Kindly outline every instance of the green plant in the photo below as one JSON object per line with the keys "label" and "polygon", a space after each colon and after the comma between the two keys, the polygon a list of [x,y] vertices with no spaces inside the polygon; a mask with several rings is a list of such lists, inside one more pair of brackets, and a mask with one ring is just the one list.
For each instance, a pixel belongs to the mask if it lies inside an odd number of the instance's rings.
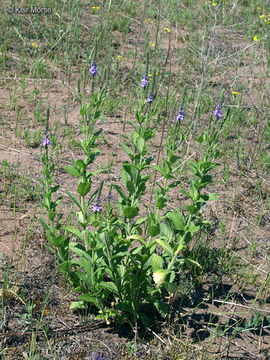
{"label": "green plant", "polygon": [[18,319],[19,324],[21,324],[24,328],[26,330],[33,326],[33,311],[36,305],[32,302],[28,302],[26,305],[26,312],[22,313],[18,313],[16,312],[15,314]]}
{"label": "green plant", "polygon": [[[167,211],[162,215],[167,203],[167,193],[178,186],[179,182],[173,175],[177,168],[177,142],[167,141],[167,159],[163,159],[163,166],[153,166],[164,178],[162,185],[158,184],[155,193],[155,209],[148,208],[149,216],[140,216],[141,204],[150,176],[145,174],[149,170],[154,157],[149,154],[147,144],[154,136],[156,131],[151,122],[157,110],[147,108],[148,104],[140,103],[136,113],[136,122],[128,122],[134,128],[130,136],[123,136],[124,142],[120,143],[130,160],[123,162],[121,176],[123,187],[112,183],[105,208],[101,214],[101,195],[104,181],[89,197],[91,191],[92,177],[103,170],[88,172],[87,167],[92,164],[99,151],[96,145],[101,132],[95,132],[95,124],[101,113],[100,109],[104,94],[93,94],[88,98],[89,104],[81,102],[81,115],[80,126],[85,139],[76,144],[85,152],[85,160],[72,160],[72,165],[64,169],[78,179],[77,197],[70,192],[66,192],[77,208],[77,225],[61,226],[61,213],[55,225],[56,209],[61,200],[52,201],[52,193],[57,191],[60,186],[52,186],[54,168],[52,158],[48,156],[49,146],[45,145],[45,153],[42,157],[44,180],[44,197],[43,206],[47,209],[49,222],[39,219],[40,223],[45,227],[49,243],[55,248],[59,263],[59,269],[66,277],[78,294],[80,300],[71,304],[72,308],[83,307],[88,303],[94,305],[99,311],[97,318],[105,318],[107,322],[113,315],[119,322],[126,321],[133,327],[139,319],[146,324],[151,320],[145,311],[152,302],[163,317],[168,315],[168,305],[164,301],[164,289],[169,293],[169,297],[177,293],[177,286],[173,281],[183,264],[199,264],[191,259],[183,257],[183,252],[197,231],[209,223],[202,219],[200,211],[207,201],[217,199],[213,194],[200,193],[213,179],[208,173],[219,164],[212,161],[220,155],[217,149],[219,132],[205,133],[199,137],[199,144],[206,144],[205,155],[196,161],[190,161],[189,166],[195,177],[191,182],[189,192],[183,189],[183,194],[192,201],[184,210]],[[111,192],[114,188],[118,194],[119,211],[111,205]],[[89,210],[95,200],[93,212]]]}

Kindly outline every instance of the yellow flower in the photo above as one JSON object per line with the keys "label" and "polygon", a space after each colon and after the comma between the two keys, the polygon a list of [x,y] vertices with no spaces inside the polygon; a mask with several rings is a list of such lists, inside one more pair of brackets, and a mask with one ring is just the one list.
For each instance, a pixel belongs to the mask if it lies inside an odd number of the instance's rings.
{"label": "yellow flower", "polygon": [[153,279],[155,283],[159,286],[163,283],[165,279],[168,272],[168,271],[162,269],[154,271],[153,275]]}
{"label": "yellow flower", "polygon": [[150,20],[151,24],[155,23],[151,20],[151,22]]}
{"label": "yellow flower", "polygon": [[212,6],[217,6],[217,3],[212,3]]}
{"label": "yellow flower", "polygon": [[148,43],[153,47],[156,45],[153,43]]}
{"label": "yellow flower", "polygon": [[99,10],[101,8],[98,6],[94,7],[96,6],[92,6],[92,9],[96,9]]}
{"label": "yellow flower", "polygon": [[34,43],[30,44],[32,45],[32,47],[38,48],[38,45]]}
{"label": "yellow flower", "polygon": [[257,10],[260,10],[262,8],[258,7],[257,6]]}
{"label": "yellow flower", "polygon": [[127,61],[127,57],[122,58],[126,61]]}
{"label": "yellow flower", "polygon": [[258,41],[258,37],[256,36],[254,36],[253,39],[254,41]]}
{"label": "yellow flower", "polygon": [[266,16],[264,14],[260,16],[260,19],[264,18]]}
{"label": "yellow flower", "polygon": [[123,57],[120,55],[118,55],[117,58],[119,60]]}
{"label": "yellow flower", "polygon": [[163,29],[165,30],[169,33],[172,31],[168,28],[166,27]]}
{"label": "yellow flower", "polygon": [[145,19],[144,22],[147,22],[149,20]]}
{"label": "yellow flower", "polygon": [[232,94],[241,95],[241,93],[234,91],[233,90]]}

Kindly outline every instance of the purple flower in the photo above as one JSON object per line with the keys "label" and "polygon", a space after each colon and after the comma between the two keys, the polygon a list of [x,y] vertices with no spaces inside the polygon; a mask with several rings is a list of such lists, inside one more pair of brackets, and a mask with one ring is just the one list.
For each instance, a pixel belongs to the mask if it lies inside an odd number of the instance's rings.
{"label": "purple flower", "polygon": [[218,105],[217,107],[216,105],[216,109],[213,111],[213,115],[216,116],[218,121],[220,121],[220,120],[222,116],[222,106]]}
{"label": "purple flower", "polygon": [[145,76],[144,74],[141,82],[141,85],[144,89],[147,85],[149,80],[149,78],[145,73]]}
{"label": "purple flower", "polygon": [[100,212],[101,211],[100,200],[97,200],[94,205],[93,210],[95,212]]}
{"label": "purple flower", "polygon": [[92,352],[91,355],[91,359],[94,360],[102,360],[101,353],[99,352]]}
{"label": "purple flower", "polygon": [[51,145],[51,143],[49,139],[49,133],[50,132],[46,131],[44,132],[45,136],[43,137],[42,146],[45,147],[49,145]]}
{"label": "purple flower", "polygon": [[184,119],[185,113],[182,106],[180,106],[177,114],[176,120],[179,121],[183,121]]}
{"label": "purple flower", "polygon": [[90,73],[94,76],[96,76],[98,74],[98,70],[97,67],[96,62],[92,62],[90,68]]}
{"label": "purple flower", "polygon": [[153,94],[151,94],[149,93],[147,98],[146,103],[150,103],[149,104],[153,103],[153,98],[154,98]]}
{"label": "purple flower", "polygon": [[107,199],[112,200],[112,196],[110,192],[109,191],[106,197]]}

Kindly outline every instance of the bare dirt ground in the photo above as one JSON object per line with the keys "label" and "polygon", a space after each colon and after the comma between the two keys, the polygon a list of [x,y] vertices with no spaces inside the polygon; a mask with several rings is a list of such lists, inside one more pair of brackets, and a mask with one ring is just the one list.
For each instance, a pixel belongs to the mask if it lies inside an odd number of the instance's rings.
{"label": "bare dirt ground", "polygon": [[[43,215],[39,207],[40,193],[38,180],[42,175],[39,146],[26,146],[16,118],[16,108],[21,113],[21,125],[32,133],[36,130],[44,130],[34,119],[34,112],[38,101],[42,101],[41,111],[50,106],[50,127],[58,120],[61,131],[72,129],[74,141],[79,138],[78,121],[80,107],[74,96],[76,89],[76,76],[70,80],[61,78],[61,71],[48,62],[48,66],[55,75],[48,87],[45,80],[27,79],[25,95],[17,85],[15,96],[17,106],[10,105],[9,92],[14,90],[18,81],[11,70],[1,81],[0,97],[4,114],[3,126],[5,134],[0,135],[0,159],[14,165],[7,171],[1,166],[0,205],[0,296],[7,274],[10,286],[5,291],[5,304],[0,335],[0,350],[5,348],[5,359],[15,360],[26,358],[30,346],[39,355],[38,359],[53,359],[90,360],[92,351],[99,351],[104,359],[173,359],[173,349],[183,349],[183,360],[204,359],[205,352],[212,359],[270,359],[270,297],[267,290],[260,291],[269,275],[270,210],[265,206],[261,213],[261,206],[270,197],[270,176],[263,177],[260,172],[247,166],[248,158],[241,160],[240,169],[236,158],[227,157],[216,172],[212,191],[218,193],[220,201],[210,203],[204,214],[212,222],[212,231],[209,237],[210,249],[202,248],[197,260],[212,256],[213,262],[207,275],[198,276],[197,286],[189,288],[191,281],[187,283],[179,314],[179,300],[175,302],[169,324],[160,320],[150,329],[141,328],[141,339],[133,356],[128,354],[128,344],[134,340],[134,335],[127,327],[96,321],[94,315],[70,311],[69,306],[71,301],[77,299],[58,272],[56,260],[46,247],[46,235],[36,219]],[[120,146],[120,134],[130,135],[131,126],[124,124],[126,117],[132,120],[132,115],[127,115],[125,108],[112,116],[106,115],[97,124],[97,129],[102,129],[101,152],[95,164],[96,169],[113,161],[112,173],[105,172],[93,179],[93,191],[97,188],[101,179],[105,180],[103,194],[104,198],[111,183],[120,183],[121,163],[127,159]],[[61,192],[64,196],[63,210],[67,218],[70,211],[70,202],[64,191],[76,189],[76,180],[63,169],[73,159],[79,158],[82,154],[69,143],[67,136],[58,137],[61,142],[54,181],[61,184]],[[249,91],[242,100],[246,107],[259,106],[261,98],[256,91],[257,75],[265,69],[253,66],[252,73],[248,66],[241,66],[238,76],[250,82]],[[187,47],[188,30],[181,30],[181,42],[178,34],[172,43],[171,67],[178,77],[177,54],[172,50]],[[229,269],[227,274],[221,272],[215,254],[221,252],[221,245],[225,240],[226,246],[225,259],[234,258],[236,271]],[[236,332],[237,328],[256,315],[256,309],[264,315],[259,326],[250,331]],[[255,148],[260,148],[260,127],[256,133],[244,134],[244,145],[250,148],[250,155]],[[186,143],[183,149],[183,162],[195,156],[198,149],[192,148]],[[168,204],[173,209],[185,200],[182,194],[175,193]],[[227,52],[220,48],[222,65],[238,49],[228,47]],[[129,78],[133,65],[130,59],[123,67],[121,76]],[[225,77],[215,75],[211,81],[213,87],[225,85]],[[151,147],[151,153],[157,154],[162,133],[160,129],[157,134],[155,142]],[[126,51],[133,47],[135,34],[132,29],[125,42]],[[221,169],[228,163],[230,179],[226,184],[222,179]],[[216,323],[224,331],[220,337],[213,337]],[[37,86],[40,92],[33,102],[28,101]],[[221,218],[224,225],[224,239],[218,225]],[[151,195],[150,189],[145,196],[145,205],[149,202]],[[10,58],[11,65],[17,61],[15,52]],[[67,117],[63,116],[63,106],[67,107]],[[163,51],[170,45],[165,42]],[[113,202],[117,207],[116,193]]]}

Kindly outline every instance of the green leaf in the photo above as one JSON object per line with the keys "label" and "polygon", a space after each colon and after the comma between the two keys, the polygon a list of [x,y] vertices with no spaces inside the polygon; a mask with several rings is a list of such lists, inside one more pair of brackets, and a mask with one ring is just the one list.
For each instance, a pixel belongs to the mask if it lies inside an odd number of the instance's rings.
{"label": "green leaf", "polygon": [[75,161],[76,167],[81,169],[84,170],[86,166],[85,165],[84,161],[80,159]]}
{"label": "green leaf", "polygon": [[123,143],[120,144],[122,148],[130,157],[134,156],[134,154],[130,148],[128,146]]}
{"label": "green leaf", "polygon": [[51,237],[51,236],[48,237],[48,241],[57,248],[59,249],[61,248],[65,248],[65,241],[66,243],[64,236],[61,235],[56,237],[55,236]]}
{"label": "green leaf", "polygon": [[171,189],[179,185],[181,182],[182,181],[178,180],[174,182],[169,185],[168,186],[169,189]]}
{"label": "green leaf", "polygon": [[78,263],[81,265],[79,266],[83,266],[85,270],[89,273],[90,269],[89,267],[92,263],[92,259],[88,252],[87,252],[83,246],[75,242],[71,242],[70,244],[69,242],[69,249],[71,250],[77,255],[83,259],[78,260]]}
{"label": "green leaf", "polygon": [[71,226],[64,226],[63,229],[64,230],[70,233],[83,241],[83,233],[81,232],[77,229]]}
{"label": "green leaf", "polygon": [[166,253],[172,257],[173,257],[173,251],[170,245],[161,239],[156,239],[156,241],[162,248]]}
{"label": "green leaf", "polygon": [[95,111],[94,116],[94,120],[98,119],[100,117],[101,113],[101,111],[99,110],[97,111]]}
{"label": "green leaf", "polygon": [[181,192],[184,196],[189,197],[189,195],[185,189],[181,189]]}
{"label": "green leaf", "polygon": [[191,214],[193,214],[197,212],[197,207],[193,205],[190,205],[186,207],[188,212]]}
{"label": "green leaf", "polygon": [[120,187],[120,186],[114,184],[113,186],[117,191],[121,197],[121,198],[127,202],[128,202],[129,199]]}
{"label": "green leaf", "polygon": [[145,140],[141,137],[140,137],[136,140],[136,144],[139,151],[141,153],[143,152],[145,145]]}
{"label": "green leaf", "polygon": [[127,181],[126,185],[128,190],[131,195],[133,195],[135,193],[135,189],[134,185],[132,181]]}
{"label": "green leaf", "polygon": [[160,227],[157,225],[149,225],[147,231],[148,229],[148,235],[152,237],[157,236],[160,232]]}
{"label": "green leaf", "polygon": [[51,193],[55,193],[60,187],[60,185],[55,185],[57,186],[50,187],[50,191]]}
{"label": "green leaf", "polygon": [[94,176],[105,171],[105,169],[98,169],[98,170],[91,172],[91,176]]}
{"label": "green leaf", "polygon": [[166,174],[164,170],[158,165],[153,165],[153,168],[159,172],[159,173],[165,177]]}
{"label": "green leaf", "polygon": [[198,262],[194,260],[189,258],[185,258],[184,260],[186,264],[189,264],[197,266],[200,268],[202,268],[202,267]]}
{"label": "green leaf", "polygon": [[132,164],[125,162],[123,162],[123,167],[128,174],[129,174],[131,179],[135,182],[137,181],[138,176],[139,172],[137,168]]}
{"label": "green leaf", "polygon": [[70,307],[71,311],[73,309],[84,309],[86,306],[84,302],[85,301],[73,301],[74,302],[71,302]]}
{"label": "green leaf", "polygon": [[216,195],[218,194],[212,193],[210,195],[209,193],[208,200],[210,201],[219,200],[218,196]]}
{"label": "green leaf", "polygon": [[153,270],[163,269],[164,262],[161,256],[157,254],[152,254],[151,259],[150,257],[150,262]]}
{"label": "green leaf", "polygon": [[77,189],[78,193],[83,197],[85,197],[90,190],[91,188],[91,184],[88,182],[83,182],[85,183],[80,183]]}
{"label": "green leaf", "polygon": [[143,246],[144,244],[144,247],[147,247],[147,243],[143,240],[143,238],[138,235],[132,235],[128,237],[127,240],[135,240],[139,241]]}
{"label": "green leaf", "polygon": [[190,232],[192,237],[193,237],[194,233],[197,232],[200,228],[201,227],[196,225],[192,222],[191,222],[189,227],[188,230]]}
{"label": "green leaf", "polygon": [[180,214],[179,214],[175,212],[169,212],[169,218],[172,220],[173,224],[177,230],[184,230],[185,226],[185,224]]}
{"label": "green leaf", "polygon": [[50,211],[48,214],[48,218],[51,222],[52,221],[55,219],[56,213],[55,211]]}
{"label": "green leaf", "polygon": [[44,228],[45,229],[49,232],[50,231],[51,231],[49,227],[44,221],[42,218],[39,218],[38,221]]}
{"label": "green leaf", "polygon": [[68,191],[66,191],[66,192],[70,198],[79,208],[81,211],[81,205],[79,201],[73,194]]}
{"label": "green leaf", "polygon": [[141,218],[137,220],[136,221],[136,225],[139,225],[145,222],[148,218],[147,216]]}
{"label": "green leaf", "polygon": [[150,317],[143,313],[140,313],[139,316],[139,318],[142,322],[145,327],[150,327],[152,323],[152,319]]}
{"label": "green leaf", "polygon": [[163,167],[165,174],[166,179],[168,180],[170,177],[171,171],[172,173],[171,167],[169,163],[165,158],[163,161]]}
{"label": "green leaf", "polygon": [[[173,282],[175,278],[175,273],[176,272],[172,271],[171,270],[169,279],[170,283],[174,283]],[[176,285],[174,284],[169,284],[172,285]]]}
{"label": "green leaf", "polygon": [[205,142],[207,137],[206,138],[206,133],[202,133],[199,137],[198,140],[200,144],[204,142]]}
{"label": "green leaf", "polygon": [[173,236],[173,232],[170,225],[167,223],[160,223],[160,231],[162,235],[164,235],[168,241],[172,241],[171,240]]}
{"label": "green leaf", "polygon": [[190,194],[191,199],[195,202],[197,201],[199,194],[197,189],[193,184],[190,188],[189,194]]}
{"label": "green leaf", "polygon": [[113,282],[106,282],[102,281],[100,284],[102,288],[106,289],[113,293],[113,294],[117,296],[119,295],[118,290],[116,286]]}
{"label": "green leaf", "polygon": [[76,168],[72,166],[67,166],[63,168],[65,169],[65,170],[72,175],[78,177],[80,177],[80,171]]}
{"label": "green leaf", "polygon": [[169,310],[169,305],[165,303],[161,300],[158,300],[154,302],[154,305],[162,317],[165,318],[167,317]]}
{"label": "green leaf", "polygon": [[122,168],[121,172],[121,176],[123,184],[127,186],[127,183],[129,179],[130,181],[130,176],[127,171],[123,168]]}
{"label": "green leaf", "polygon": [[[179,290],[179,287],[174,283],[172,283],[173,280],[175,276],[175,274],[173,270],[170,275],[170,279],[171,283],[166,282],[164,285],[164,286],[166,289],[168,293],[177,294]],[[173,273],[174,275],[171,274]]]}
{"label": "green leaf", "polygon": [[100,307],[95,297],[89,294],[80,294],[82,295],[77,296],[81,299],[87,302],[94,303],[95,306],[99,309],[100,309]]}
{"label": "green leaf", "polygon": [[213,175],[204,175],[201,179],[201,183],[202,183],[204,187],[211,182],[212,176]]}
{"label": "green leaf", "polygon": [[123,213],[126,218],[131,219],[132,219],[137,216],[139,212],[139,208],[137,207],[136,207],[127,206],[123,207]]}
{"label": "green leaf", "polygon": [[158,210],[162,210],[166,205],[167,201],[166,197],[162,196],[159,192],[160,191],[156,191],[155,195],[155,199],[156,205],[158,209]]}
{"label": "green leaf", "polygon": [[[139,138],[139,134],[135,131],[132,131],[131,136],[132,139],[135,144],[136,144],[137,139]],[[136,125],[135,128],[136,130]]]}

